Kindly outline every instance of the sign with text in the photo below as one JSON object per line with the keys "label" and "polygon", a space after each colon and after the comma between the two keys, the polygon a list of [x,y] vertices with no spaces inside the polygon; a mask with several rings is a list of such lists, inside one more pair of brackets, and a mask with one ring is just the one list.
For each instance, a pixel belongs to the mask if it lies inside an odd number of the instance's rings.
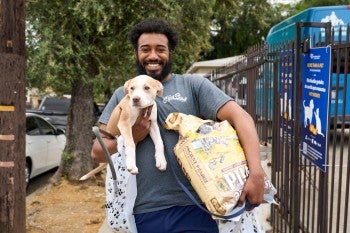
{"label": "sign with text", "polygon": [[326,171],[327,137],[329,106],[330,82],[330,73],[331,51],[331,47],[322,47],[320,48],[311,48],[309,53],[303,54],[301,82],[302,82],[301,119],[302,154],[309,160],[323,171]]}

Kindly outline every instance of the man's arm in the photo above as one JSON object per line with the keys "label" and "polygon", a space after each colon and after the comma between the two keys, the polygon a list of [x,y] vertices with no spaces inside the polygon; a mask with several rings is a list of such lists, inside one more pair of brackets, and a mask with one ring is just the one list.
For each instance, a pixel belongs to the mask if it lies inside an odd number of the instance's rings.
{"label": "man's arm", "polygon": [[217,117],[220,120],[227,120],[236,130],[239,137],[240,142],[243,148],[248,164],[249,171],[249,175],[245,185],[241,196],[239,200],[239,204],[243,204],[243,203],[247,198],[251,205],[258,205],[262,203],[263,199],[264,189],[264,180],[265,174],[262,168],[260,158],[260,147],[259,140],[253,119],[249,114],[234,101],[229,101],[218,110]]}
{"label": "man's arm", "polygon": [[[94,142],[92,146],[91,156],[93,160],[94,161],[100,163],[106,163],[107,161],[102,148],[98,140],[94,140]],[[111,154],[113,154],[117,152],[117,143],[115,139],[111,139],[107,137],[103,134],[101,134],[101,136],[106,147],[110,153]],[[105,124],[101,124],[99,127],[100,129],[105,130],[106,130],[106,126]]]}

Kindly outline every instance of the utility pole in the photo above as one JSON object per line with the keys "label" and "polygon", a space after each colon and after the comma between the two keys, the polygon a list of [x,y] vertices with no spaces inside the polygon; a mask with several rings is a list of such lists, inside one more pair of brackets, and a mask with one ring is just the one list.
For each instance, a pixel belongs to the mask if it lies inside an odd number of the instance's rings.
{"label": "utility pole", "polygon": [[25,233],[25,200],[26,196],[25,185],[25,100],[25,25],[24,0],[0,0],[0,233]]}

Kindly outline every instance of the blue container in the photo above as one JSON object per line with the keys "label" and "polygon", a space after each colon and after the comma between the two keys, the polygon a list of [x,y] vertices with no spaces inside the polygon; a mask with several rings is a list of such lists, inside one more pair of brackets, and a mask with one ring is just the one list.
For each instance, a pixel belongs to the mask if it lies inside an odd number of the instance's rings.
{"label": "blue container", "polygon": [[[334,42],[336,45],[339,41],[346,42],[347,33],[347,27],[350,22],[350,5],[346,6],[334,6],[316,7],[310,8],[286,19],[271,28],[267,36],[266,41],[267,45],[272,46],[281,45],[287,42],[296,41],[296,31],[295,24],[298,22],[331,22],[332,27],[334,30]],[[345,97],[350,95],[350,80],[347,81],[346,87],[344,86],[346,74],[344,76],[344,69],[341,69],[340,72],[331,74],[331,88],[330,86],[331,96],[330,113],[331,117],[336,116],[336,124],[340,124],[343,120],[348,126],[350,123],[350,98]],[[311,44],[325,41],[325,32],[323,28],[307,27],[303,27],[301,30],[301,35],[306,37],[308,36],[317,41],[311,41]],[[269,108],[269,120],[271,116],[272,108]],[[333,122],[334,118],[332,118],[330,123],[332,127],[334,126]],[[273,72],[270,69],[269,73],[272,77]],[[341,27],[341,37],[340,39],[339,30]],[[335,68],[332,68],[333,72],[337,72]],[[341,118],[345,112],[345,119]],[[269,97],[269,101],[273,101],[273,99]],[[279,88],[279,85],[275,85],[276,88]],[[259,94],[259,88],[257,87],[257,91]],[[258,104],[257,108],[262,105]],[[344,97],[344,92],[347,95]],[[346,104],[343,103],[345,99]],[[273,106],[271,103],[269,106]]]}

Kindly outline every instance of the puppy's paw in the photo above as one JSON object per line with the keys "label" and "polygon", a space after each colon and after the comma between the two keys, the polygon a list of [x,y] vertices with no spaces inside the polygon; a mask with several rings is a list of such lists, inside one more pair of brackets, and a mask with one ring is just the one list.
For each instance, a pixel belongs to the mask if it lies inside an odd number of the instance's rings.
{"label": "puppy's paw", "polygon": [[134,175],[138,174],[138,169],[136,165],[132,165],[128,166],[127,164],[127,169],[130,173]]}
{"label": "puppy's paw", "polygon": [[138,174],[138,169],[135,165],[135,167],[128,169],[130,168],[127,169],[130,173],[134,175]]}
{"label": "puppy's paw", "polygon": [[126,167],[129,172],[134,175],[138,174],[138,169],[135,162],[127,158],[126,161]]}
{"label": "puppy's paw", "polygon": [[164,157],[158,158],[160,157],[156,157],[156,167],[161,171],[165,171],[167,166],[167,163]]}

